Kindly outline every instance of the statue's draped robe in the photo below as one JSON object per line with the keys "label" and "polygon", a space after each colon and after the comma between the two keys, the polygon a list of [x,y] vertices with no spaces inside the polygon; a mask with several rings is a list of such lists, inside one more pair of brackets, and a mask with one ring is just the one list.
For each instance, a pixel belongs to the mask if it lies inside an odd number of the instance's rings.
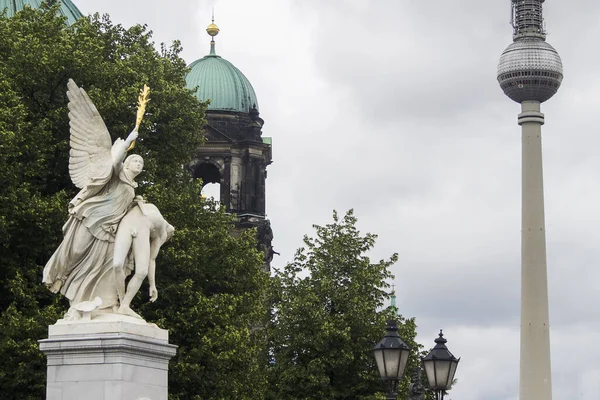
{"label": "statue's draped robe", "polygon": [[59,279],[65,281],[60,290],[70,301],[70,305],[92,300],[97,296],[101,297],[103,302],[101,308],[109,308],[118,304],[115,277],[112,267],[115,234],[119,223],[132,204],[135,195],[134,188],[138,185],[129,178],[121,163],[104,177],[95,179],[71,201],[68,220],[63,227],[64,239],[44,268],[43,282],[49,286]]}

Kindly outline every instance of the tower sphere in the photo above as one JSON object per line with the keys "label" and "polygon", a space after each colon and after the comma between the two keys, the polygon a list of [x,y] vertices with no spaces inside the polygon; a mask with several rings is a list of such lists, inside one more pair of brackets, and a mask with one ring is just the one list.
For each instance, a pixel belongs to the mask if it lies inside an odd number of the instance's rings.
{"label": "tower sphere", "polygon": [[559,90],[563,77],[563,70],[561,58],[556,50],[549,44],[542,39],[535,37],[523,37],[508,46],[499,59],[497,78],[502,89],[507,96],[518,103],[525,101],[536,101],[543,102],[549,99]]}

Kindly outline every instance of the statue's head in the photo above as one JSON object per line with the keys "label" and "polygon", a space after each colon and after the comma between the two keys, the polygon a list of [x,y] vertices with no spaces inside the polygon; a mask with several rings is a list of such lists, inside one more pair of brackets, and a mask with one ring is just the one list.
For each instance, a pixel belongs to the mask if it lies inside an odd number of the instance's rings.
{"label": "statue's head", "polygon": [[124,163],[124,168],[130,172],[133,176],[137,176],[143,170],[144,164],[143,158],[139,155],[134,154],[127,157]]}
{"label": "statue's head", "polygon": [[175,229],[172,225],[165,221],[166,224],[167,240],[171,239],[174,233]]}

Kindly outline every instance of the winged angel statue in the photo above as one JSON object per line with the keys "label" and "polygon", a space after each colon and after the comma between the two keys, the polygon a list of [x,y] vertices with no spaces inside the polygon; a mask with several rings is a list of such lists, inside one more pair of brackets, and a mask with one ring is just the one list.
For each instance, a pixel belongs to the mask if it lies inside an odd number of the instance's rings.
{"label": "winged angel statue", "polygon": [[[138,136],[139,117],[135,128],[125,140],[117,139],[113,144],[104,121],[86,92],[77,86],[73,80],[69,80],[67,88],[70,128],[70,147],[69,171],[72,182],[81,189],[68,206],[69,217],[63,228],[64,239],[44,268],[43,281],[54,294],[59,291],[69,299],[71,307],[65,318],[77,320],[76,305],[86,302],[94,302],[100,296],[100,311],[119,312],[119,300],[123,303],[123,297],[132,298],[135,293],[124,296],[125,276],[133,271],[131,263],[125,262],[125,258],[136,261],[136,277],[138,268],[147,273],[147,265],[152,263],[149,246],[152,242],[151,232],[163,232],[159,246],[167,239],[166,229],[170,227],[169,236],[173,230],[152,205],[149,209],[160,216],[158,224],[155,217],[150,223],[162,226],[150,226],[144,240],[149,244],[135,254],[136,244],[131,238],[124,242],[128,248],[120,250],[119,263],[114,263],[115,241],[121,220],[134,208],[142,210],[141,216],[147,216],[142,198],[135,195],[136,177],[142,171],[144,163],[140,155],[131,155],[125,159],[127,151]],[[131,237],[135,238],[138,221],[121,228],[130,230]],[[152,270],[149,278],[151,285],[151,295],[155,299],[157,294]],[[127,303],[123,314],[137,315],[131,312]],[[139,261],[146,256],[147,262]],[[156,257],[157,249],[152,256]]]}

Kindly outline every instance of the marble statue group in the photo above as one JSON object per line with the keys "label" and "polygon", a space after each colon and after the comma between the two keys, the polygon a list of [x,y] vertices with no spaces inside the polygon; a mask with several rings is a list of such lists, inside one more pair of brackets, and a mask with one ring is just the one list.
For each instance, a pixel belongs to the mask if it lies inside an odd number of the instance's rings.
{"label": "marble statue group", "polygon": [[[82,318],[81,310],[83,304],[93,304],[92,319],[101,313],[115,313],[141,318],[130,307],[131,300],[140,289],[144,279],[148,277],[150,301],[156,300],[158,296],[155,279],[155,263],[160,247],[172,236],[174,229],[163,217],[155,205],[148,203],[134,193],[137,186],[135,179],[143,169],[144,161],[140,155],[126,156],[128,150],[138,137],[139,115],[136,127],[125,140],[119,139],[112,143],[107,127],[87,93],[70,79],[67,88],[70,128],[70,146],[69,171],[72,182],[81,190],[68,205],[68,219],[63,228],[64,239],[46,265],[43,272],[43,281],[52,292],[60,292],[68,298],[71,306],[64,319],[75,320]],[[126,277],[134,274],[126,285]]]}

